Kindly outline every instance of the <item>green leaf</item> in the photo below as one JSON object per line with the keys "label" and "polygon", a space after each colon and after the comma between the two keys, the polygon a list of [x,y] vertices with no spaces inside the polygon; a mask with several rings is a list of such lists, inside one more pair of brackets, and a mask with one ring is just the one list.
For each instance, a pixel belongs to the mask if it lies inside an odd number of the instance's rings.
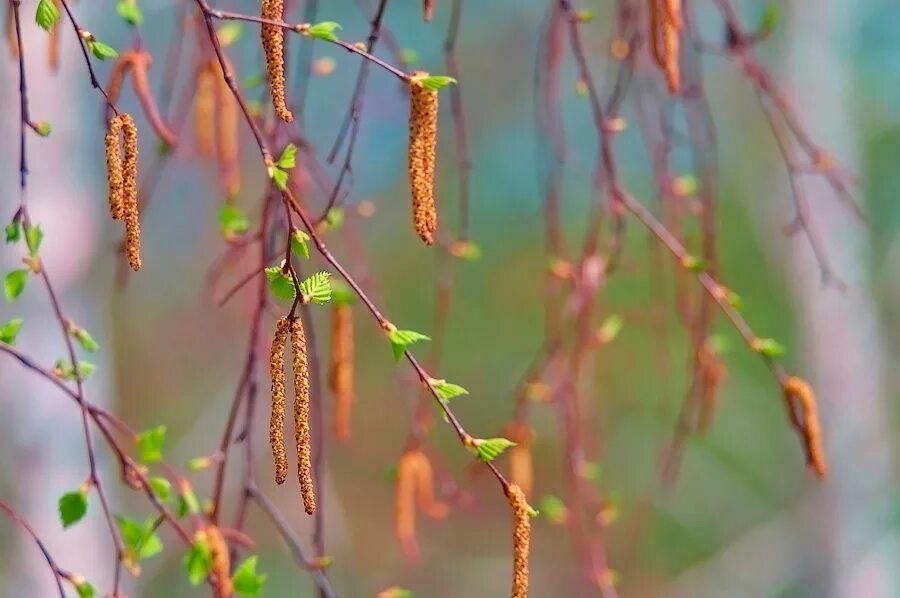
{"label": "green leaf", "polygon": [[757,36],[765,37],[771,34],[777,27],[781,19],[781,14],[780,9],[776,3],[772,2],[767,2],[764,11],[758,30]]}
{"label": "green leaf", "polygon": [[25,234],[26,242],[29,252],[32,257],[36,256],[39,250],[43,237],[42,229],[38,226],[33,226],[29,227],[25,226]]}
{"label": "green leaf", "polygon": [[310,26],[306,33],[308,36],[328,41],[337,41],[337,35],[334,33],[342,28],[338,23],[330,21],[324,21]]}
{"label": "green leaf", "polygon": [[138,5],[136,0],[120,0],[117,5],[117,13],[130,25],[134,27],[140,26],[143,22],[143,15]]}
{"label": "green leaf", "polygon": [[13,220],[5,227],[6,243],[12,243],[17,242],[20,238],[20,229],[18,224],[18,220]]}
{"label": "green leaf", "polygon": [[296,291],[291,275],[283,273],[281,267],[274,266],[264,269],[270,284],[270,289],[277,298],[285,300],[293,300],[296,296]]}
{"label": "green leaf", "polygon": [[101,60],[105,60],[107,58],[117,58],[119,54],[115,49],[106,44],[96,40],[92,40],[89,44],[91,52],[95,57]]}
{"label": "green leaf", "polygon": [[88,502],[86,494],[79,490],[64,494],[59,500],[58,507],[61,521],[64,528],[67,528],[81,520],[87,512]]}
{"label": "green leaf", "polygon": [[12,319],[0,326],[0,342],[10,345],[14,345],[17,336],[24,322],[24,319]]}
{"label": "green leaf", "polygon": [[79,361],[78,366],[78,376],[82,381],[86,380],[91,377],[96,370],[97,366],[93,363],[85,361]]}
{"label": "green leaf", "polygon": [[251,598],[259,596],[263,586],[267,578],[267,574],[263,573],[257,573],[256,569],[258,560],[257,555],[251,555],[244,560],[236,569],[233,576],[233,582],[235,591],[240,594]]}
{"label": "green leaf", "polygon": [[412,330],[403,330],[393,329],[387,333],[391,343],[395,360],[399,361],[403,355],[407,347],[411,344],[421,340],[431,340],[430,337]]}
{"label": "green leaf", "polygon": [[340,229],[344,221],[344,210],[341,208],[337,206],[330,208],[326,214],[325,222],[329,230],[336,230]]}
{"label": "green leaf", "polygon": [[161,502],[166,503],[170,502],[172,491],[172,485],[166,478],[160,477],[151,477],[148,481],[149,484],[154,493]]}
{"label": "green leaf", "polygon": [[352,289],[347,285],[335,279],[332,283],[332,303],[337,306],[342,305],[348,305],[354,303],[356,296]]}
{"label": "green leaf", "polygon": [[60,17],[60,12],[52,0],[40,0],[36,11],[35,20],[38,25],[46,31],[50,31],[56,24]]}
{"label": "green leaf", "polygon": [[287,172],[277,167],[273,166],[270,170],[271,177],[277,188],[283,191],[287,188],[288,176]]}
{"label": "green leaf", "polygon": [[229,21],[220,27],[217,31],[217,35],[220,43],[224,48],[236,42],[241,37],[243,30],[242,24],[238,21]]}
{"label": "green leaf", "polygon": [[431,91],[437,91],[451,84],[456,84],[457,80],[453,77],[438,75],[432,75],[419,79],[419,81],[424,88]]}
{"label": "green leaf", "polygon": [[289,143],[283,150],[276,164],[282,169],[293,169],[296,165],[297,148],[293,143]]}
{"label": "green leaf", "polygon": [[597,339],[600,343],[604,344],[612,342],[619,334],[624,326],[624,320],[622,316],[617,314],[611,314],[605,318],[600,327],[597,334]]}
{"label": "green leaf", "polygon": [[[65,380],[72,381],[76,379],[75,370],[69,361],[65,359],[60,359],[55,362],[54,371],[58,376]],[[90,362],[80,361],[78,365],[78,376],[82,381],[87,380],[93,374],[96,369],[96,365]]]}
{"label": "green leaf", "polygon": [[443,400],[449,400],[456,397],[469,394],[467,390],[461,386],[455,384],[449,383],[446,380],[430,378],[429,383],[439,398]]}
{"label": "green leaf", "polygon": [[46,121],[40,121],[35,124],[35,131],[39,136],[43,137],[47,137],[51,134],[52,130],[52,124]]}
{"label": "green leaf", "polygon": [[249,220],[240,208],[228,202],[220,209],[219,216],[220,227],[223,237],[227,238],[246,233],[250,226]]}
{"label": "green leaf", "polygon": [[154,531],[155,523],[154,517],[149,518],[142,524],[135,520],[122,516],[115,516],[124,543],[129,553],[137,560],[149,558],[161,552],[163,548],[162,541]]}
{"label": "green leaf", "polygon": [[193,515],[198,513],[200,509],[199,502],[193,490],[189,486],[188,488],[183,489],[177,500],[176,511],[178,518],[182,518],[189,514]]}
{"label": "green leaf", "polygon": [[7,274],[4,280],[4,292],[7,302],[12,302],[21,295],[25,288],[28,278],[29,270],[23,269],[21,270],[15,270]]}
{"label": "green leaf", "polygon": [[565,504],[559,497],[552,495],[547,495],[541,498],[539,506],[541,513],[551,522],[555,524],[561,524],[565,523],[568,514],[568,510]]}
{"label": "green leaf", "polygon": [[774,358],[782,356],[786,353],[786,348],[777,341],[771,338],[755,338],[751,344],[751,348],[756,352],[768,358]]}
{"label": "green leaf", "polygon": [[213,463],[213,459],[207,456],[200,457],[196,457],[189,460],[186,465],[187,469],[191,471],[201,471],[206,469],[210,467]]}
{"label": "green leaf", "polygon": [[307,242],[310,238],[308,234],[298,229],[294,229],[291,236],[291,249],[292,253],[304,259],[310,259],[310,254],[309,248]]}
{"label": "green leaf", "polygon": [[304,303],[314,302],[318,304],[323,304],[328,302],[331,298],[331,292],[332,292],[330,279],[331,275],[329,272],[323,271],[316,273],[302,281],[300,285],[300,290]]}
{"label": "green leaf", "polygon": [[185,556],[184,561],[184,565],[187,572],[189,581],[192,586],[198,586],[205,580],[208,575],[212,565],[212,558],[210,550],[208,546],[205,542],[195,541]]}
{"label": "green leaf", "polygon": [[499,456],[509,448],[517,444],[503,437],[499,438],[479,439],[474,439],[475,452],[480,461],[487,462],[492,461]]}
{"label": "green leaf", "polygon": [[99,346],[86,329],[76,327],[72,332],[73,337],[77,340],[83,349],[89,352],[93,353],[99,350]]}
{"label": "green leaf", "polygon": [[166,435],[166,425],[161,425],[150,429],[142,433],[138,437],[138,445],[141,463],[152,463],[161,461],[163,457],[162,450]]}
{"label": "green leaf", "polygon": [[92,584],[82,579],[77,580],[79,581],[73,581],[73,584],[78,594],[79,598],[95,598],[96,594],[96,590]]}

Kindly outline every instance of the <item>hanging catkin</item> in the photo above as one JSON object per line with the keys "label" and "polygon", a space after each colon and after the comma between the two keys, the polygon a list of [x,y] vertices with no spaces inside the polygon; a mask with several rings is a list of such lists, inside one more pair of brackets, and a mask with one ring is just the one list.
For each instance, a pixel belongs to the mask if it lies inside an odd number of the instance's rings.
{"label": "hanging catkin", "polygon": [[6,32],[10,55],[11,59],[18,59],[18,45],[16,36],[13,3],[8,1],[7,5],[6,18]]}
{"label": "hanging catkin", "polygon": [[194,106],[194,130],[198,153],[202,156],[212,156],[214,143],[217,79],[213,62],[207,62],[198,69],[195,83]]}
{"label": "hanging catkin", "polygon": [[[109,120],[105,143],[107,174],[110,212],[113,218],[124,220],[126,228],[126,254],[129,264],[134,271],[139,271],[142,265],[140,251],[140,239],[141,235],[137,199],[137,165],[138,151],[137,128],[131,116],[125,112]],[[123,138],[121,151],[119,143],[120,132]]]}
{"label": "hanging catkin", "polygon": [[213,589],[215,598],[231,598],[234,594],[233,582],[230,576],[230,561],[229,548],[219,528],[211,525],[206,528],[206,543],[209,549],[210,560],[209,575],[210,584]]}
{"label": "hanging catkin", "polygon": [[398,461],[395,494],[395,532],[402,549],[406,558],[412,561],[418,561],[420,557],[416,533],[416,499],[418,480],[416,458],[411,454],[415,451],[405,451]]}
{"label": "hanging catkin", "polygon": [[512,598],[527,598],[528,589],[529,567],[528,563],[530,543],[530,522],[529,507],[525,496],[520,487],[515,484],[510,484],[507,490],[508,499],[512,508],[514,527],[513,541],[514,553],[514,559],[512,591]]}
{"label": "hanging catkin", "polygon": [[278,321],[271,348],[269,366],[270,364],[272,404],[269,434],[269,438],[275,467],[275,481],[278,485],[285,483],[288,465],[284,437],[284,426],[286,406],[286,399],[284,361],[284,354],[289,328],[289,322],[287,316],[282,316]]}
{"label": "hanging catkin", "polygon": [[[48,66],[52,72],[57,72],[59,65],[60,33],[60,23],[58,20],[51,29],[49,33],[48,44]],[[60,4],[59,0],[53,0],[54,5],[59,9],[60,8]]]}
{"label": "hanging catkin", "polygon": [[224,77],[220,66],[216,63],[215,68],[217,84],[216,95],[216,115],[217,149],[220,172],[229,197],[235,197],[240,189],[239,148],[239,127],[240,121],[239,106]]}
{"label": "hanging catkin", "polygon": [[531,449],[531,443],[532,431],[527,425],[521,422],[514,422],[507,428],[507,437],[517,444],[509,449],[509,456],[510,476],[513,482],[519,486],[526,497],[531,496],[533,484],[533,467]]}
{"label": "hanging catkin", "polygon": [[427,88],[422,83],[422,79],[428,76],[425,72],[415,72],[410,81],[410,99],[408,165],[411,191],[413,219],[416,233],[428,245],[433,244],[433,234],[437,227],[437,214],[434,196],[434,180],[436,153],[438,108],[438,92]]}
{"label": "hanging catkin", "polygon": [[680,33],[683,27],[681,0],[649,0],[649,34],[651,53],[656,63],[664,73],[670,93],[675,94],[680,90]]}
{"label": "hanging catkin", "polygon": [[158,136],[170,147],[174,147],[177,143],[177,137],[164,121],[159,111],[152,94],[149,82],[149,70],[152,64],[152,57],[149,52],[141,51],[134,53],[131,70],[132,80],[135,92],[140,102],[149,123]]}
{"label": "hanging catkin", "polygon": [[298,463],[298,477],[305,510],[310,515],[316,511],[316,502],[312,476],[311,455],[311,437],[309,421],[310,391],[306,341],[301,317],[296,317],[291,324],[291,344],[293,356],[293,362],[295,393],[294,407],[295,435]]}
{"label": "hanging catkin", "polygon": [[109,120],[105,141],[105,147],[107,170],[108,193],[110,213],[113,219],[119,220],[123,219],[124,209],[124,177],[120,144],[122,125],[121,118],[116,117]]}
{"label": "hanging catkin", "polygon": [[336,303],[332,309],[331,363],[329,380],[335,403],[334,419],[335,433],[338,440],[344,442],[350,438],[351,432],[351,419],[352,405],[354,401],[354,336],[352,307],[346,303]]}
{"label": "hanging catkin", "polygon": [[[271,90],[272,101],[276,114],[285,122],[293,122],[293,116],[286,105],[284,47],[284,31],[282,27],[263,23],[261,27],[261,38],[264,51]],[[283,22],[284,0],[262,0],[261,9],[261,17],[273,21]]]}
{"label": "hanging catkin", "polygon": [[107,94],[110,103],[115,104],[119,98],[123,85],[125,77],[133,65],[136,52],[132,50],[121,53],[118,61],[113,66],[107,88]]}
{"label": "hanging catkin", "polygon": [[820,424],[818,414],[818,407],[814,392],[808,383],[800,377],[792,376],[786,380],[783,386],[784,396],[790,410],[794,409],[793,403],[795,399],[799,405],[803,415],[802,425],[802,431],[806,448],[808,464],[821,479],[827,475],[827,464],[824,451]]}

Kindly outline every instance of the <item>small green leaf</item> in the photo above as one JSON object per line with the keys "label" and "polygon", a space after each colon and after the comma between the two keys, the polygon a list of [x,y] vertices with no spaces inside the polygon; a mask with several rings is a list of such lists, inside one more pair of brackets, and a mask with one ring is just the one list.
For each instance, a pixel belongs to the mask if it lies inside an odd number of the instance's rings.
{"label": "small green leaf", "polygon": [[446,380],[430,378],[429,383],[439,398],[443,400],[449,400],[456,397],[469,394],[467,390],[461,386],[444,381]]}
{"label": "small green leaf", "polygon": [[137,560],[149,558],[161,552],[163,548],[162,542],[158,535],[154,532],[155,522],[154,518],[149,518],[142,524],[135,520],[122,516],[117,516],[116,520],[124,543],[131,556]]}
{"label": "small green leaf", "polygon": [[72,582],[78,594],[79,598],[95,598],[96,594],[96,590],[92,584],[82,579]]}
{"label": "small green leaf", "polygon": [[86,380],[91,377],[96,370],[97,366],[93,363],[85,361],[79,361],[78,366],[78,376],[82,381]]}
{"label": "small green leaf", "polygon": [[685,255],[681,260],[682,267],[689,271],[697,273],[705,270],[706,266],[703,260],[695,256],[691,255]]}
{"label": "small green leaf", "polygon": [[76,326],[72,331],[73,337],[77,340],[84,350],[93,353],[99,350],[99,346],[87,330]]}
{"label": "small green leaf", "polygon": [[12,319],[0,326],[0,342],[10,345],[14,345],[18,334],[24,322],[24,319]]}
{"label": "small green leaf", "polygon": [[327,41],[337,41],[337,35],[334,33],[342,28],[338,23],[330,21],[325,21],[312,25],[306,30],[306,34],[311,37],[321,39]]}
{"label": "small green leaf", "polygon": [[453,77],[438,75],[430,75],[422,78],[418,80],[425,89],[432,91],[437,91],[451,84],[456,84],[457,80]]}
{"label": "small green leaf", "polygon": [[96,40],[92,40],[89,44],[91,52],[95,57],[101,60],[104,60],[108,58],[117,58],[119,55],[117,51],[108,45]]}
{"label": "small green leaf", "polygon": [[539,506],[540,511],[550,522],[558,525],[565,523],[568,515],[568,510],[565,504],[559,497],[552,495],[547,495],[541,498]]}
{"label": "small green leaf", "polygon": [[191,471],[201,471],[209,468],[212,464],[214,460],[207,456],[203,456],[201,457],[196,457],[189,460],[186,465],[187,469]]}
{"label": "small green leaf", "polygon": [[143,22],[143,15],[138,5],[136,0],[120,0],[117,5],[117,13],[130,25],[134,27],[140,26]]}
{"label": "small green leaf", "polygon": [[297,147],[293,143],[289,143],[283,150],[277,162],[277,166],[285,170],[294,168],[296,164]]}
{"label": "small green leaf", "polygon": [[412,330],[403,330],[393,329],[387,333],[391,343],[395,360],[399,361],[403,355],[407,347],[411,344],[421,340],[431,340],[430,337]]}
{"label": "small green leaf", "polygon": [[492,461],[499,456],[509,448],[517,444],[503,437],[499,438],[479,439],[474,439],[475,452],[480,461],[487,462]]}
{"label": "small green leaf", "polygon": [[12,303],[15,299],[19,297],[24,290],[28,279],[29,270],[24,269],[20,270],[15,270],[8,273],[4,280],[4,292],[7,302]]}
{"label": "small green leaf", "polygon": [[233,582],[235,591],[240,594],[252,598],[259,596],[263,586],[267,578],[267,574],[263,573],[257,573],[256,569],[258,560],[257,555],[251,555],[244,560],[236,569],[233,576]]}
{"label": "small green leaf", "polygon": [[43,233],[40,226],[33,226],[29,227],[25,226],[25,233],[26,243],[30,254],[33,258],[37,255],[43,238]]}
{"label": "small green leaf", "polygon": [[755,338],[751,344],[751,348],[756,352],[768,358],[774,358],[782,356],[786,353],[786,349],[782,344],[771,338]]}
{"label": "small green leaf", "polygon": [[154,493],[161,502],[166,503],[170,502],[172,491],[172,485],[166,478],[160,477],[151,477],[148,481],[149,484]]}
{"label": "small green leaf", "polygon": [[238,21],[229,21],[220,27],[217,31],[217,35],[220,43],[224,48],[236,42],[241,37],[243,30],[242,24]]}
{"label": "small green leaf", "polygon": [[241,209],[237,206],[227,202],[220,210],[219,215],[219,221],[222,234],[226,239],[246,233],[250,226],[249,220]]}
{"label": "small green leaf", "polygon": [[310,259],[310,254],[308,244],[307,242],[310,238],[308,234],[298,229],[294,229],[291,236],[291,249],[292,253],[304,259]]}
{"label": "small green leaf", "polygon": [[605,344],[612,342],[619,334],[624,326],[624,320],[622,316],[617,314],[611,314],[604,319],[597,333],[597,339],[600,343]]}
{"label": "small green leaf", "polygon": [[165,440],[167,427],[164,424],[150,429],[142,433],[138,437],[138,445],[141,463],[152,463],[161,461],[163,457],[162,450]]}
{"label": "small green leaf", "polygon": [[724,289],[726,302],[733,307],[736,311],[742,311],[744,306],[743,298],[737,293],[729,289]]}
{"label": "small green leaf", "polygon": [[[76,379],[75,370],[69,361],[65,359],[58,359],[55,363],[54,368],[54,372],[61,378],[65,380],[72,381]],[[78,367],[78,377],[83,381],[88,379],[96,370],[96,365],[90,362],[80,361]]]}
{"label": "small green leaf", "polygon": [[189,581],[192,586],[198,586],[205,580],[208,575],[212,565],[212,558],[210,549],[205,542],[195,541],[185,556],[184,561],[184,565],[187,572]]}
{"label": "small green leaf", "polygon": [[177,500],[176,511],[178,518],[182,518],[189,514],[193,515],[198,513],[200,509],[199,502],[193,490],[189,486],[188,488],[183,489]]}
{"label": "small green leaf", "polygon": [[765,37],[771,34],[777,27],[781,19],[781,15],[780,10],[777,4],[773,2],[767,2],[764,11],[760,24],[757,30],[758,31],[757,35],[761,37]]}
{"label": "small green leaf", "polygon": [[302,281],[300,285],[300,291],[305,303],[314,302],[318,304],[323,304],[328,302],[331,298],[331,292],[332,292],[330,279],[331,273],[323,271],[316,273]]}
{"label": "small green leaf", "polygon": [[81,520],[87,512],[88,502],[86,494],[79,490],[64,494],[59,500],[58,507],[61,521],[64,528],[67,528]]}
{"label": "small green leaf", "polygon": [[288,176],[287,172],[277,167],[271,167],[271,177],[277,188],[283,191],[287,188]]}
{"label": "small green leaf", "polygon": [[354,302],[356,297],[352,289],[347,285],[335,279],[332,283],[332,303],[337,306],[344,305],[348,305]]}
{"label": "small green leaf", "polygon": [[330,231],[339,230],[344,222],[344,210],[341,208],[337,206],[330,208],[326,214],[325,223]]}
{"label": "small green leaf", "polygon": [[60,13],[54,2],[51,0],[40,0],[36,11],[35,20],[38,25],[44,30],[49,31],[55,26],[60,17]]}
{"label": "small green leaf", "polygon": [[6,243],[12,243],[17,242],[20,238],[20,229],[18,224],[18,220],[14,220],[7,224],[5,228]]}
{"label": "small green leaf", "polygon": [[35,131],[39,136],[43,137],[47,137],[51,134],[52,130],[52,124],[46,121],[40,121],[35,124]]}
{"label": "small green leaf", "polygon": [[277,298],[285,300],[293,300],[296,296],[296,289],[290,275],[283,273],[281,267],[274,266],[264,269],[270,284],[270,289]]}

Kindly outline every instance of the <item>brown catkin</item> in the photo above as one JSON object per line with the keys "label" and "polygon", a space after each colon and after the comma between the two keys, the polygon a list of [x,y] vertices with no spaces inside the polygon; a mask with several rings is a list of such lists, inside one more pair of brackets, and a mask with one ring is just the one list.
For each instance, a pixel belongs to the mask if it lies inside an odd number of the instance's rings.
{"label": "brown catkin", "polygon": [[[293,122],[293,116],[286,105],[284,46],[284,29],[278,26],[266,24],[261,24],[261,39],[264,51],[271,90],[272,101],[276,114],[285,122]],[[276,21],[283,21],[284,0],[262,0],[261,7],[261,16],[266,19]]]}
{"label": "brown catkin", "polygon": [[230,560],[228,544],[218,527],[209,525],[206,529],[206,541],[210,554],[209,580],[214,592],[215,598],[231,598],[234,594],[233,582],[230,575]]}
{"label": "brown catkin", "polygon": [[806,448],[808,464],[821,479],[827,475],[827,463],[823,445],[821,429],[818,414],[818,407],[814,392],[810,385],[800,377],[792,376],[787,379],[783,386],[784,395],[789,409],[793,410],[793,400],[798,402],[802,411],[803,419],[802,431]]}
{"label": "brown catkin", "polygon": [[719,356],[705,343],[699,351],[700,369],[701,399],[699,421],[699,430],[704,433],[710,429],[717,408],[719,391],[725,376],[725,368]]}
{"label": "brown catkin", "polygon": [[126,255],[130,266],[135,272],[140,270],[142,266],[140,251],[141,234],[138,210],[137,193],[137,169],[138,151],[137,128],[131,116],[125,112],[118,117],[122,120],[124,156],[123,171],[123,216],[126,227]]}
{"label": "brown catkin", "polygon": [[412,561],[418,561],[420,556],[416,534],[416,504],[418,479],[417,470],[417,460],[413,453],[418,451],[405,451],[398,460],[395,493],[395,532],[402,549],[406,558]]}
{"label": "brown catkin", "polygon": [[345,303],[337,303],[332,310],[331,362],[329,381],[335,404],[334,421],[336,438],[341,442],[349,440],[351,433],[351,416],[354,399],[354,335],[352,306]]}
{"label": "brown catkin", "polygon": [[286,378],[284,368],[284,354],[289,327],[289,322],[287,316],[282,316],[278,321],[270,352],[270,363],[272,406],[270,422],[269,437],[275,469],[275,482],[280,485],[284,483],[286,479],[288,466],[284,436],[284,426],[286,406],[286,393],[285,386]]}
{"label": "brown catkin", "polygon": [[433,469],[430,461],[423,451],[415,450],[408,453],[415,461],[413,469],[416,486],[416,499],[419,509],[429,517],[436,519],[442,519],[447,516],[449,509],[446,503],[435,500],[434,491],[434,478]]}
{"label": "brown catkin", "polygon": [[433,19],[434,4],[434,0],[423,0],[423,18],[425,22],[429,22]]}
{"label": "brown catkin", "polygon": [[240,119],[239,106],[222,73],[221,67],[216,63],[215,68],[217,75],[216,106],[217,138],[217,150],[220,171],[229,197],[235,197],[239,191],[241,182],[239,164],[239,131]]}
{"label": "brown catkin", "polygon": [[141,51],[134,54],[131,72],[135,93],[139,100],[149,123],[159,138],[172,148],[177,144],[177,136],[163,120],[152,94],[149,82],[149,70],[152,64],[152,57],[150,53],[145,51]]}
{"label": "brown catkin", "polygon": [[212,62],[206,62],[197,72],[195,84],[194,105],[194,130],[198,153],[202,156],[211,156],[213,152],[214,142],[217,79],[215,70]]}
{"label": "brown catkin", "polygon": [[533,485],[533,467],[531,450],[530,446],[532,433],[528,426],[520,422],[514,422],[508,427],[507,434],[509,439],[517,444],[509,449],[509,456],[510,476],[513,482],[519,486],[526,497],[531,496]]}
{"label": "brown catkin", "polygon": [[666,16],[663,27],[664,55],[665,64],[664,69],[669,90],[673,94],[677,93],[680,89],[680,67],[679,63],[680,55],[680,26],[672,20],[671,14],[680,14],[680,0],[668,0],[666,12]]}
{"label": "brown catkin", "polygon": [[119,59],[113,66],[107,88],[107,93],[110,103],[115,103],[118,99],[121,93],[125,77],[133,66],[136,54],[135,50],[129,50],[121,54]]}
{"label": "brown catkin", "polygon": [[306,341],[301,317],[296,317],[291,324],[291,345],[292,349],[295,392],[294,408],[295,434],[298,462],[298,477],[305,510],[310,515],[316,512],[316,502],[312,476],[311,455],[311,437],[309,421],[310,395],[309,376]]}
{"label": "brown catkin", "polygon": [[433,244],[433,234],[437,227],[437,214],[434,196],[434,184],[438,115],[438,91],[427,89],[420,80],[428,75],[423,72],[415,72],[410,82],[410,99],[408,165],[411,191],[413,219],[417,235],[428,245]]}
{"label": "brown catkin", "polygon": [[107,178],[110,213],[113,219],[122,220],[124,213],[124,201],[123,197],[124,177],[120,144],[120,136],[122,128],[122,121],[120,117],[116,117],[109,120],[105,141],[105,147],[107,167]]}
{"label": "brown catkin", "polygon": [[512,508],[514,527],[513,541],[514,553],[514,559],[512,591],[512,598],[526,598],[528,592],[530,535],[531,527],[529,508],[525,495],[520,487],[515,484],[510,484],[507,490],[508,499]]}

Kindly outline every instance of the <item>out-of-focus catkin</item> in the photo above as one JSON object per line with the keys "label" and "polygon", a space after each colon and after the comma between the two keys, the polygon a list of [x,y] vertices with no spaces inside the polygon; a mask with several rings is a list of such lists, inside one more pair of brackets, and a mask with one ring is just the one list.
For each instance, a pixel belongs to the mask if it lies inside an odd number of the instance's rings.
{"label": "out-of-focus catkin", "polygon": [[214,592],[215,598],[231,598],[234,594],[234,588],[230,573],[230,562],[229,549],[226,541],[219,528],[211,525],[206,528],[206,542],[209,549],[210,557],[209,579]]}
{"label": "out-of-focus catkin", "polygon": [[335,403],[334,419],[335,433],[338,440],[344,442],[350,438],[351,432],[351,416],[354,399],[354,336],[352,307],[345,303],[336,303],[332,310],[331,363],[329,380]]}
{"label": "out-of-focus catkin", "polygon": [[[109,120],[105,143],[108,188],[110,211],[113,218],[124,220],[126,228],[126,254],[129,264],[134,271],[139,271],[142,265],[140,250],[140,227],[137,198],[137,169],[138,151],[137,128],[131,116],[125,112]],[[119,143],[120,133],[123,138],[121,151]]]}
{"label": "out-of-focus catkin", "polygon": [[6,21],[6,32],[10,55],[11,59],[18,59],[18,46],[15,29],[14,8],[12,2],[7,2]]}
{"label": "out-of-focus catkin", "polygon": [[[272,101],[276,114],[285,122],[293,122],[293,116],[287,107],[286,100],[285,66],[284,55],[284,29],[278,26],[267,24],[261,24],[261,39],[264,51],[271,90]],[[261,9],[262,18],[275,21],[283,21],[284,0],[262,0]]]}
{"label": "out-of-focus catkin", "polygon": [[296,317],[291,324],[291,344],[293,356],[293,362],[295,393],[294,408],[295,434],[298,462],[298,477],[305,510],[308,514],[313,514],[316,509],[316,501],[312,475],[311,454],[311,437],[309,421],[310,399],[310,389],[306,341],[301,317]]}
{"label": "out-of-focus catkin", "polygon": [[410,100],[408,164],[412,203],[412,213],[416,233],[428,245],[433,244],[433,234],[437,228],[437,214],[434,195],[434,182],[438,117],[438,92],[425,87],[420,81],[428,75],[423,72],[415,72],[410,81]]}
{"label": "out-of-focus catkin", "polygon": [[794,410],[793,402],[796,400],[802,412],[802,431],[806,448],[808,464],[821,479],[827,475],[827,463],[823,443],[817,403],[813,389],[804,379],[793,376],[787,379],[783,386],[784,395],[788,405],[788,409]]}
{"label": "out-of-focus catkin", "polygon": [[288,465],[284,437],[284,426],[286,407],[286,393],[285,386],[286,378],[284,368],[284,353],[290,324],[286,316],[282,316],[278,321],[271,348],[269,366],[270,364],[272,404],[269,435],[275,470],[275,482],[280,485],[286,480]]}
{"label": "out-of-focus catkin", "polygon": [[681,0],[649,0],[649,33],[651,53],[654,59],[664,73],[670,93],[675,94],[680,90],[680,33],[683,27]]}
{"label": "out-of-focus catkin", "polygon": [[528,593],[530,536],[531,526],[529,508],[525,494],[517,484],[510,484],[507,490],[508,497],[512,510],[514,527],[513,542],[514,559],[513,568],[512,598],[526,598]]}
{"label": "out-of-focus catkin", "polygon": [[429,22],[433,19],[434,4],[434,0],[423,0],[423,18],[425,22]]}
{"label": "out-of-focus catkin", "polygon": [[513,482],[520,487],[527,498],[531,496],[533,485],[533,467],[531,449],[532,430],[522,422],[514,422],[508,426],[507,435],[510,440],[516,443],[508,452],[509,456],[510,476]]}
{"label": "out-of-focus catkin", "polygon": [[696,381],[700,384],[700,405],[699,428],[701,432],[707,432],[711,427],[717,407],[719,392],[726,373],[724,364],[715,351],[710,348],[706,342],[700,349],[699,360],[699,372],[700,380]]}
{"label": "out-of-focus catkin", "polygon": [[450,510],[447,504],[435,499],[434,490],[434,477],[432,465],[426,454],[420,449],[415,448],[404,451],[397,464],[397,476],[395,492],[395,532],[405,555],[410,561],[418,561],[420,556],[416,533],[416,507],[432,519],[444,519]]}
{"label": "out-of-focus catkin", "polygon": [[416,499],[419,509],[429,517],[436,519],[442,519],[446,517],[449,511],[448,505],[435,499],[434,488],[434,475],[432,465],[426,454],[420,450],[409,451],[408,455],[414,460],[413,470],[416,483]]}
{"label": "out-of-focus catkin", "polygon": [[132,67],[136,53],[134,50],[129,50],[122,53],[112,68],[109,81],[107,88],[107,94],[110,103],[114,104],[118,100],[121,93],[125,77]]}
{"label": "out-of-focus catkin", "polygon": [[214,147],[215,116],[217,96],[217,79],[214,63],[210,61],[201,66],[197,72],[195,84],[194,107],[194,130],[198,153],[202,156],[212,156]]}
{"label": "out-of-focus catkin", "polygon": [[152,65],[152,55],[146,51],[134,52],[131,70],[131,75],[135,93],[139,100],[149,123],[161,140],[171,147],[177,146],[177,136],[164,121],[153,97],[149,82],[149,70]]}
{"label": "out-of-focus catkin", "polygon": [[223,75],[220,67],[216,63],[215,68],[217,75],[216,112],[217,150],[220,170],[229,197],[234,197],[239,193],[241,182],[239,164],[239,129],[240,121],[239,106]]}

